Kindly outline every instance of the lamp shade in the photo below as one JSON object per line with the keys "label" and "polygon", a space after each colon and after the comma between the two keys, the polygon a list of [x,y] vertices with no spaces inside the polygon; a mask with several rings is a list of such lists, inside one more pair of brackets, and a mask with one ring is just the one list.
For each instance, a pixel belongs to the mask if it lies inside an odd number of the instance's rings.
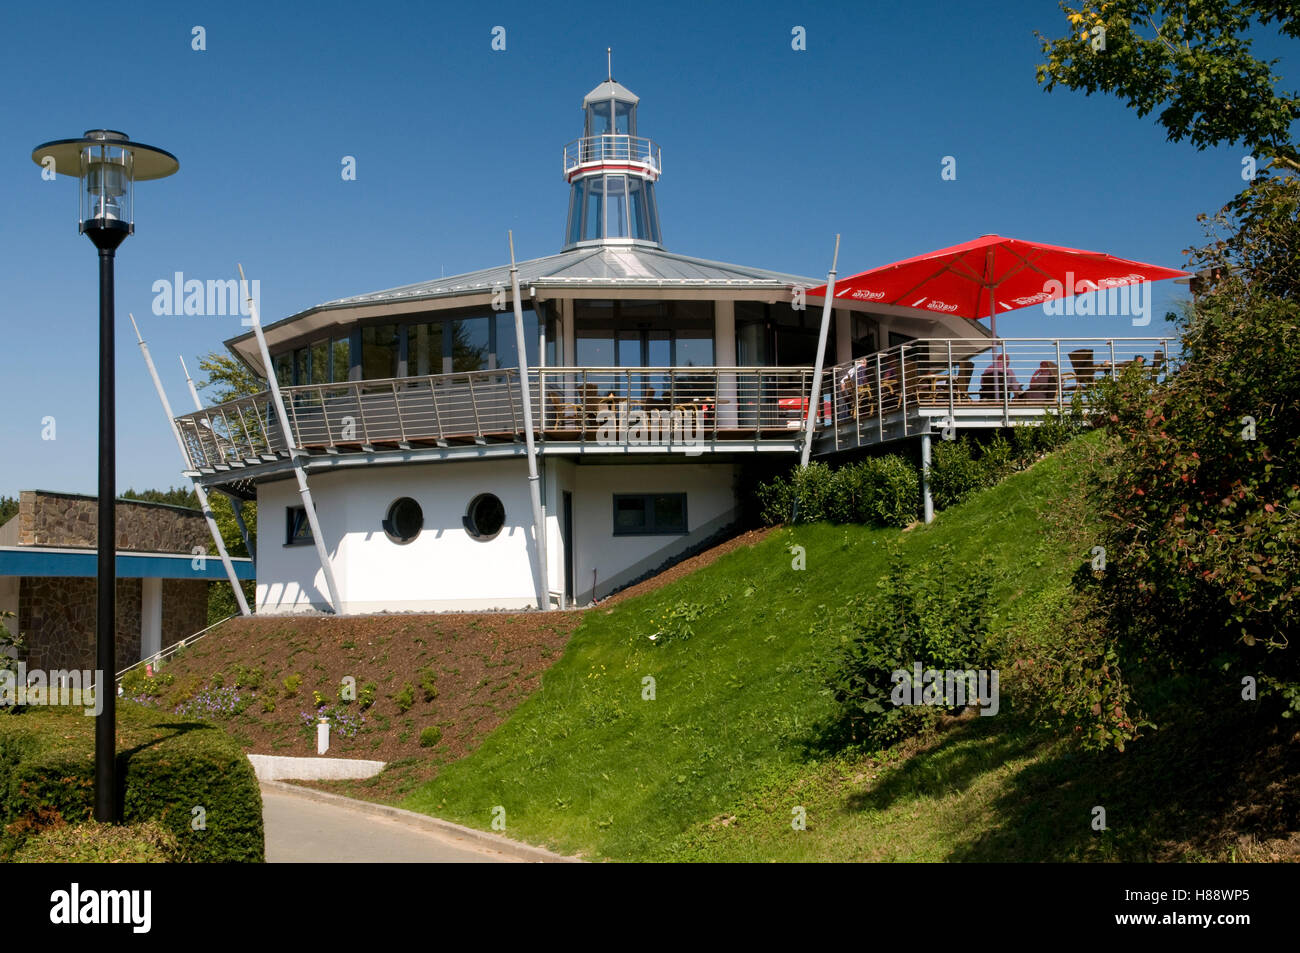
{"label": "lamp shade", "polygon": [[133,181],[163,178],[179,170],[178,160],[167,151],[130,140],[126,134],[113,130],[88,130],[82,138],[57,140],[45,143],[32,150],[33,161],[57,174],[76,176],[81,182],[79,193],[79,230],[106,229],[133,231]]}

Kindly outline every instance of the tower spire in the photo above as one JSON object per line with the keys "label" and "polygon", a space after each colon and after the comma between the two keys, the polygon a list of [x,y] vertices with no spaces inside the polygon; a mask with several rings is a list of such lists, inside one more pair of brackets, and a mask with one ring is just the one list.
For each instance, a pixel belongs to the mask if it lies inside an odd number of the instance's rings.
{"label": "tower spire", "polygon": [[607,78],[583,98],[584,127],[582,137],[569,143],[564,150],[564,175],[571,188],[569,212],[565,233],[565,249],[588,244],[643,244],[662,247],[655,188],[662,168],[660,151],[655,143],[638,135],[637,120],[638,96],[612,79],[612,47],[607,47]]}

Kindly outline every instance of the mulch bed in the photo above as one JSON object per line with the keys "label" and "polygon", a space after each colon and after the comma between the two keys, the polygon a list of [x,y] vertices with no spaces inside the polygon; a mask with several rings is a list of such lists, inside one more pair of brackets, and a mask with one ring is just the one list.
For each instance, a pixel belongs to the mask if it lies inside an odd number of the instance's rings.
{"label": "mulch bed", "polygon": [[[333,705],[343,676],[353,676],[358,689],[371,682],[377,687],[359,734],[349,740],[334,732],[328,756],[388,761],[390,768],[377,778],[350,782],[300,783],[373,800],[397,800],[411,788],[436,775],[439,766],[467,755],[525,699],[540,687],[542,675],[559,656],[588,609],[550,612],[504,612],[346,616],[266,616],[231,620],[169,661],[160,671],[172,677],[173,690],[188,694],[210,685],[216,673],[227,688],[239,680],[241,699],[252,699],[241,714],[209,718],[227,729],[249,753],[300,756],[315,756],[315,730],[304,730],[303,714],[315,712],[314,691]],[[596,604],[599,610],[663,586],[708,565],[738,547],[754,545],[771,530],[763,529],[740,534]],[[436,672],[437,696],[427,701],[420,687],[422,671]],[[420,747],[420,732],[430,725],[441,729],[441,740],[432,747]],[[396,697],[408,683],[414,687],[414,704],[403,712]],[[284,684],[294,674],[302,677],[295,691]],[[246,688],[249,669],[258,685]],[[354,713],[360,708],[355,701],[344,710]]]}

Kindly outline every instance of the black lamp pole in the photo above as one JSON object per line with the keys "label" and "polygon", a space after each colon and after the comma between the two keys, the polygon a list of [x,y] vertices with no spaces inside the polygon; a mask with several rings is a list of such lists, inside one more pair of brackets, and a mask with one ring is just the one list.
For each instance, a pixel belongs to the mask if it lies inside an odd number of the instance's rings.
{"label": "black lamp pole", "polygon": [[127,236],[128,230],[117,221],[103,225],[87,225],[84,231],[99,250],[99,464],[98,479],[96,656],[97,688],[102,700],[95,727],[95,755],[94,816],[98,822],[111,823],[117,821],[116,720],[116,533],[115,510],[116,477],[115,456],[115,337],[114,268],[115,250]]}
{"label": "black lamp pole", "polygon": [[116,753],[116,590],[115,341],[114,264],[116,250],[133,230],[132,182],[174,175],[180,166],[174,156],[166,151],[131,141],[124,133],[103,129],[87,131],[82,138],[50,141],[35,148],[31,158],[47,172],[76,176],[81,184],[79,228],[96,246],[99,256],[99,454],[97,520],[96,689],[99,710],[95,728],[94,819],[108,824],[118,820]]}

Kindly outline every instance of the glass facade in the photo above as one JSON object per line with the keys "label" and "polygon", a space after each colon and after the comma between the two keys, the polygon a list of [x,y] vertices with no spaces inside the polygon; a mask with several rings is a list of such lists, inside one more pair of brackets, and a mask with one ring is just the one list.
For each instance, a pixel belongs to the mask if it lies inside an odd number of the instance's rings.
{"label": "glass facade", "polygon": [[566,239],[568,245],[597,240],[623,238],[662,244],[654,183],[635,175],[601,173],[578,178],[573,182]]}
{"label": "glass facade", "polygon": [[[281,386],[335,383],[351,380],[371,380],[518,367],[518,351],[513,309],[498,312],[487,309],[448,311],[445,316],[419,315],[412,322],[363,325],[349,335],[322,340],[273,355],[273,365]],[[540,332],[534,308],[524,307],[523,318],[528,364],[537,367],[539,358]],[[547,316],[547,363],[554,365],[556,352],[554,315]]]}
{"label": "glass facade", "polygon": [[575,355],[578,366],[631,367],[710,366],[714,364],[714,314],[712,301],[579,300],[574,302]]}
{"label": "glass facade", "polygon": [[[750,301],[736,301],[735,306],[736,348],[736,363],[741,366],[814,366],[821,318],[821,307],[796,311],[789,303],[768,304]],[[835,337],[833,333],[828,336],[824,357],[826,366],[833,366]]]}

